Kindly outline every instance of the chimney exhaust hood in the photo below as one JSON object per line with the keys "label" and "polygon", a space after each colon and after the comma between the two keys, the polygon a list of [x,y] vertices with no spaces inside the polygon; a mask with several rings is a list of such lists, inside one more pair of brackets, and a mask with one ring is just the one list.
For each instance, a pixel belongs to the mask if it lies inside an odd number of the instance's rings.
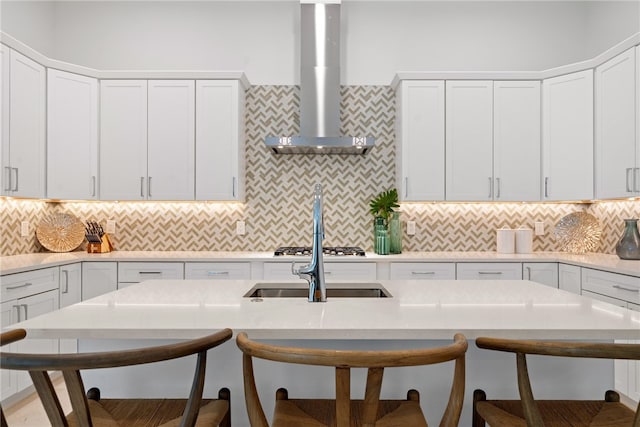
{"label": "chimney exhaust hood", "polygon": [[352,136],[340,136],[340,0],[326,1],[301,0],[301,43],[300,104],[300,136],[270,136],[265,138],[265,143],[274,153],[283,154],[365,154],[375,145],[374,137]]}

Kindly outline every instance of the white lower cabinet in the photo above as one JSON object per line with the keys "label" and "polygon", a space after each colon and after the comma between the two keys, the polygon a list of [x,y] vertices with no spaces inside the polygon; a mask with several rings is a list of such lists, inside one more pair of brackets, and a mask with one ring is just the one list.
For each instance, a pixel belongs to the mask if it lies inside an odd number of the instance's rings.
{"label": "white lower cabinet", "polygon": [[249,262],[186,262],[185,267],[184,278],[188,280],[196,279],[217,280],[246,280],[251,278],[251,266]]}
{"label": "white lower cabinet", "polygon": [[456,276],[458,280],[522,280],[522,263],[456,263]]}
{"label": "white lower cabinet", "polygon": [[[640,402],[640,361],[629,361],[628,364],[628,370],[627,374],[628,379],[627,390],[627,396],[636,402]],[[628,306],[629,309],[635,311],[640,312],[640,305],[636,304],[629,303]],[[640,343],[640,341],[636,341],[636,343]]]}
{"label": "white lower cabinet", "polygon": [[[582,283],[583,295],[635,311],[640,311],[640,278],[585,268],[582,268]],[[629,398],[637,403],[640,399],[640,361],[633,361],[615,360],[615,388]],[[621,341],[625,342],[635,342],[633,341]]]}
{"label": "white lower cabinet", "polygon": [[82,300],[84,301],[103,294],[117,290],[118,282],[117,262],[82,262]]}
{"label": "white lower cabinet", "polygon": [[184,264],[181,262],[118,262],[118,289],[124,288],[133,284],[148,280],[165,280],[169,279],[176,280],[184,279]]}
{"label": "white lower cabinet", "polygon": [[[59,285],[59,307],[63,308],[82,301],[82,266],[80,262],[59,267],[60,280]],[[59,349],[60,353],[77,353],[77,339],[59,339]]]}
{"label": "white lower cabinet", "polygon": [[[4,328],[21,321],[34,318],[40,315],[54,311],[59,308],[59,267],[49,268],[2,276],[1,292],[2,302],[1,314],[2,326]],[[14,394],[25,389],[32,384],[28,372],[8,371],[2,370],[0,381],[2,383],[0,400],[4,400]],[[27,353],[58,353],[58,339],[30,339],[26,338],[9,346],[8,351]]]}
{"label": "white lower cabinet", "polygon": [[602,295],[624,301],[625,303],[640,304],[640,278],[586,268],[582,268],[582,285],[583,295],[585,291]]}
{"label": "white lower cabinet", "polygon": [[580,295],[581,293],[581,268],[576,266],[563,264],[559,264],[558,269],[558,287],[563,290],[574,293]]}
{"label": "white lower cabinet", "polygon": [[[328,282],[339,280],[377,280],[377,270],[375,262],[326,262],[325,260],[324,265],[325,280]],[[266,280],[297,280],[298,276],[293,275],[291,271],[291,263],[277,262],[266,262],[264,265],[264,273],[263,278]],[[296,269],[309,263],[309,259],[296,261]]]}
{"label": "white lower cabinet", "polygon": [[523,263],[522,273],[522,277],[524,280],[528,280],[546,285],[551,287],[558,288],[558,263]]}
{"label": "white lower cabinet", "polygon": [[419,262],[417,263],[391,263],[390,268],[390,280],[456,280],[456,268],[455,263],[429,263]]}

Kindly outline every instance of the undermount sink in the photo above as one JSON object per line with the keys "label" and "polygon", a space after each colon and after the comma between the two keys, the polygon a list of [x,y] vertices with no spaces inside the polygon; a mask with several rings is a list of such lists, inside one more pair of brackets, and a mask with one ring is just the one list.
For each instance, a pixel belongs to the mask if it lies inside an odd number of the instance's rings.
{"label": "undermount sink", "polygon": [[[326,293],[328,298],[389,298],[393,296],[379,283],[327,283]],[[309,288],[303,284],[285,283],[258,283],[243,296],[251,298],[308,298],[309,294]]]}

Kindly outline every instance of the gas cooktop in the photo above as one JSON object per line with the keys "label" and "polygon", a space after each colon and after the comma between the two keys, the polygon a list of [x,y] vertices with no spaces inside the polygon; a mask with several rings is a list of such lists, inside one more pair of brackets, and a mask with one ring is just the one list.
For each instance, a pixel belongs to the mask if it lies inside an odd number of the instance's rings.
{"label": "gas cooktop", "polygon": [[[365,251],[359,247],[323,247],[323,255],[340,256],[365,256]],[[277,256],[311,256],[312,247],[280,247],[275,250],[274,255]]]}

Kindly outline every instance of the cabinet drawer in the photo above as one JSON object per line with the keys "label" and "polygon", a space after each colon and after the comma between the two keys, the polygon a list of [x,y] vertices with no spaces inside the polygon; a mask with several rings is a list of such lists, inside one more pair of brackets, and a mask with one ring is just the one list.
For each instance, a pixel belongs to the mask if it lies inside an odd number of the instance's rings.
{"label": "cabinet drawer", "polygon": [[180,262],[168,263],[145,262],[141,263],[137,262],[120,262],[118,265],[118,282],[123,283],[135,283],[155,279],[184,279],[184,264]]}
{"label": "cabinet drawer", "polygon": [[522,280],[522,267],[521,263],[456,263],[456,276],[458,280]]}
{"label": "cabinet drawer", "polygon": [[[325,262],[324,265],[325,278],[327,282],[334,282],[337,280],[376,280],[377,274],[376,263],[356,262],[358,263],[344,262]],[[271,262],[266,262],[264,265],[264,280],[299,280],[298,276],[293,275],[291,271],[291,263]],[[310,261],[307,259],[296,261],[296,269],[306,264]]]}
{"label": "cabinet drawer", "polygon": [[620,307],[627,308],[628,304],[624,301],[619,299],[610,297],[589,291],[583,290],[582,295],[593,299],[611,304]]}
{"label": "cabinet drawer", "polygon": [[456,268],[455,263],[391,263],[390,268],[390,280],[455,280],[456,276]]}
{"label": "cabinet drawer", "polygon": [[250,263],[246,262],[220,262],[198,263],[189,263],[185,263],[185,279],[230,280],[236,280],[251,279],[251,272]]}
{"label": "cabinet drawer", "polygon": [[59,288],[59,270],[57,266],[52,268],[40,269],[27,272],[7,275],[2,276],[1,295],[1,301],[6,301],[24,297]]}
{"label": "cabinet drawer", "polygon": [[635,304],[640,304],[640,278],[585,268],[582,268],[582,291],[587,290],[598,294],[607,296]]}

